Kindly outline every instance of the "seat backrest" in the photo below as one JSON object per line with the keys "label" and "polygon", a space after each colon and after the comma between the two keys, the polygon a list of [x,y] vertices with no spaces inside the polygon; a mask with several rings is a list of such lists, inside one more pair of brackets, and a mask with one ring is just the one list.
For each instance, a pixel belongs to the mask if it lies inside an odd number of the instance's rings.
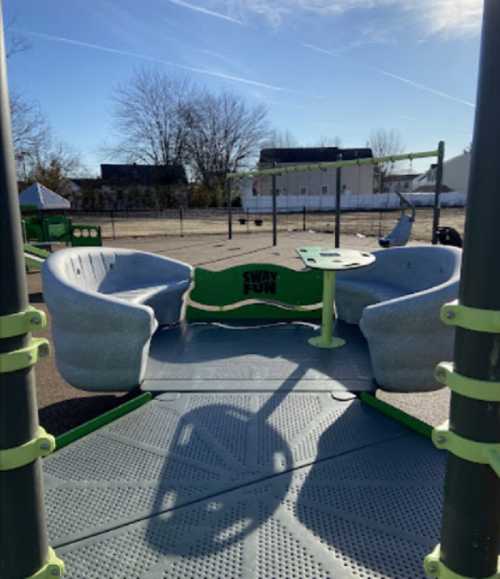
{"label": "seat backrest", "polygon": [[175,281],[190,281],[192,269],[189,265],[157,255],[134,250],[100,247],[66,248],[51,255],[47,262],[47,267],[52,275],[64,282],[87,291],[110,293],[134,288],[160,285]]}
{"label": "seat backrest", "polygon": [[321,315],[322,285],[322,274],[319,270],[298,271],[274,264],[246,264],[219,271],[212,271],[201,268],[195,268],[194,287],[190,295],[190,304],[186,316],[189,321],[261,320],[317,320]]}
{"label": "seat backrest", "polygon": [[382,284],[387,284],[401,289],[406,293],[413,293],[440,285],[454,278],[458,279],[460,274],[461,250],[453,247],[439,246],[412,246],[373,251],[377,261],[369,267],[339,274],[339,279],[362,281],[369,283],[371,281]]}

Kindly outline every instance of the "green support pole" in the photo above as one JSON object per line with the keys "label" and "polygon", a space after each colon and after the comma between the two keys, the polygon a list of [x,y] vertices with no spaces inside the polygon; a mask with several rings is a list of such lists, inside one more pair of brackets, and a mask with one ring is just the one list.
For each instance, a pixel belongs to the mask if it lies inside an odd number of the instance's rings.
{"label": "green support pole", "polygon": [[[498,98],[500,90],[500,2],[496,0],[485,0],[478,93],[467,203],[467,210],[459,301],[460,305],[487,310],[500,311],[500,230],[499,226],[500,204],[500,164],[498,160],[498,136],[500,132],[500,104]],[[485,578],[496,575],[500,548],[500,480],[491,466],[463,459],[449,452],[446,475],[439,564],[459,575],[468,578]],[[449,430],[464,438],[481,443],[500,443],[500,402],[494,401],[500,379],[500,325],[497,332],[463,328],[457,324],[454,357],[455,372],[467,377],[491,382],[492,402],[470,397],[453,392],[451,397]]]}
{"label": "green support pole", "polygon": [[445,149],[445,145],[444,141],[440,141],[438,147],[438,156],[436,172],[436,185],[434,201],[433,216],[432,245],[436,245],[438,242],[438,230],[440,219],[440,197],[442,190],[443,168]]}
{"label": "green support pole", "polygon": [[[37,459],[17,468],[0,468],[0,578],[5,579],[16,579],[28,577],[41,569],[47,561],[49,552],[48,547],[43,496],[41,461]],[[0,318],[25,311],[28,305],[26,278],[24,268],[22,234],[14,155],[12,143],[3,25],[2,6],[0,2],[0,268]],[[36,437],[39,425],[35,392],[35,377],[32,365],[15,371],[0,372],[0,453],[26,443]],[[0,356],[30,345],[31,334],[16,332],[13,336],[0,338]]]}
{"label": "green support pole", "polygon": [[325,270],[323,273],[323,298],[322,317],[321,332],[320,336],[316,336],[309,339],[308,343],[314,347],[327,348],[337,348],[345,345],[345,340],[332,335],[336,318],[335,297],[335,290],[336,276],[335,271]]}

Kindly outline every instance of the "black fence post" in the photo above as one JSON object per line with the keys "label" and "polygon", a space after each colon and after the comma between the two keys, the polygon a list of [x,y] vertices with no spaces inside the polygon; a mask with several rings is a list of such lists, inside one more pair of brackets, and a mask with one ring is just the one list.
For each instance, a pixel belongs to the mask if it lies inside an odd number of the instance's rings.
{"label": "black fence post", "polygon": [[[341,206],[341,175],[342,171],[341,167],[337,167],[336,172],[336,202],[335,225],[335,248],[340,248],[340,228]],[[338,161],[342,160],[342,155],[338,155]]]}
{"label": "black fence post", "polygon": [[273,246],[277,246],[277,203],[276,180],[276,176],[274,173],[272,176],[272,228]]}
{"label": "black fence post", "polygon": [[180,237],[184,237],[183,220],[184,215],[183,214],[183,206],[179,207],[179,214],[180,232]]}
{"label": "black fence post", "polygon": [[445,149],[445,145],[444,141],[440,141],[438,145],[438,158],[436,172],[436,184],[434,201],[433,216],[432,244],[434,245],[438,243],[438,231],[440,219],[440,197],[442,190],[443,168]]}
{"label": "black fence post", "polygon": [[228,239],[231,240],[233,235],[232,234],[232,203],[231,184],[230,180],[226,177],[225,185],[226,191],[226,196],[228,211]]}
{"label": "black fence post", "polygon": [[303,228],[304,233],[306,230],[306,207],[304,204],[302,214]]}

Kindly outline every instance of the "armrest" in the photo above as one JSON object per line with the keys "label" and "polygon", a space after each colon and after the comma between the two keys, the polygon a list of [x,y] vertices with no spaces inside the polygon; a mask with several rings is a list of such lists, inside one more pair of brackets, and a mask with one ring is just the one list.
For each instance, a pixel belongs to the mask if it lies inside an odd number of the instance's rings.
{"label": "armrest", "polygon": [[456,298],[458,291],[458,279],[454,279],[432,288],[368,306],[364,309],[360,324],[363,330],[372,328],[380,332],[390,332],[402,324],[412,324],[415,331],[427,332],[443,328],[440,318],[440,308],[445,303]]}
{"label": "armrest", "polygon": [[78,332],[85,333],[95,333],[101,327],[104,332],[129,333],[133,332],[137,336],[149,336],[153,333],[157,326],[152,308],[144,305],[128,303],[111,296],[87,290],[83,290],[77,286],[68,283],[54,276],[45,267],[42,272],[43,279],[44,295],[52,317],[60,329],[73,331],[77,328]]}

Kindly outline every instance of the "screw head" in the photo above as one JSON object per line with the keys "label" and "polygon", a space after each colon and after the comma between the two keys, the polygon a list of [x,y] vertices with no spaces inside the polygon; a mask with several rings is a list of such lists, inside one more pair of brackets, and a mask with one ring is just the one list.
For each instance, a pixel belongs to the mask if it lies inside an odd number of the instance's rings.
{"label": "screw head", "polygon": [[46,450],[50,450],[50,446],[49,442],[45,441],[42,441],[40,445],[40,449],[45,451]]}
{"label": "screw head", "polygon": [[432,575],[437,575],[439,571],[439,567],[438,563],[434,562],[432,562],[428,564],[427,568],[429,573],[434,574]]}
{"label": "screw head", "polygon": [[445,315],[447,319],[454,319],[456,316],[455,312],[452,310],[447,310]]}
{"label": "screw head", "polygon": [[30,323],[33,325],[40,325],[41,321],[39,317],[35,316],[30,319]]}
{"label": "screw head", "polygon": [[436,436],[436,443],[440,445],[443,445],[447,442],[447,438],[445,434],[440,434]]}

